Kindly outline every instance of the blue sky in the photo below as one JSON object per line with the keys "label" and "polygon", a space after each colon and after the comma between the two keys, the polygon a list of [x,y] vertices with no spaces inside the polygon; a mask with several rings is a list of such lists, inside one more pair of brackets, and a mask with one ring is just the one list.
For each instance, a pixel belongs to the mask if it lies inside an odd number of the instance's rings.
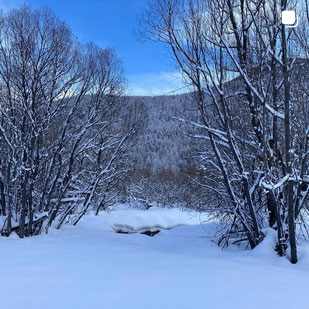
{"label": "blue sky", "polygon": [[167,50],[160,43],[148,42],[143,43],[138,42],[134,33],[137,27],[136,19],[138,14],[142,11],[148,0],[0,0],[0,6],[5,10],[20,6],[24,3],[39,7],[43,5],[48,5],[60,19],[65,20],[79,40],[85,43],[91,41],[103,47],[113,47],[122,60],[128,82],[128,94],[145,95],[151,95],[168,94],[182,86],[180,73],[178,74],[174,63],[169,56]]}

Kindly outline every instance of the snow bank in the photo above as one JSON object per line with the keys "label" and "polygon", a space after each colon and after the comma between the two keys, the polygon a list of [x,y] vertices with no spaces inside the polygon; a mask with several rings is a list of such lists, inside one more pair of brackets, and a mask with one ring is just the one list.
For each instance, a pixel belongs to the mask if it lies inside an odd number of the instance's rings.
{"label": "snow bank", "polygon": [[269,258],[277,257],[278,256],[274,250],[276,246],[277,237],[277,233],[274,229],[270,228],[266,228],[261,231],[263,232],[265,236],[262,242],[252,250],[252,256],[256,256],[260,257]]}
{"label": "snow bank", "polygon": [[[199,224],[201,219],[198,215],[173,209],[150,209],[146,211],[130,210],[123,206],[112,212],[85,216],[77,226],[65,226],[60,230],[51,229],[49,234],[23,239],[1,237],[0,274],[0,308],[65,309],[96,309],[100,308],[115,309],[162,309],[198,309],[202,308],[219,309],[245,309],[308,308],[309,265],[308,261],[309,251],[308,243],[301,244],[302,257],[299,263],[295,265],[290,264],[287,259],[278,257],[273,250],[274,231],[268,231],[263,242],[253,250],[223,250],[211,242],[211,238],[204,232],[214,232],[215,223]],[[153,238],[138,234],[115,234],[112,227],[116,224],[126,224],[136,229],[142,226],[151,226],[155,223],[167,227],[180,223],[185,225],[169,230],[163,231]]]}
{"label": "snow bank", "polygon": [[119,208],[112,212],[106,217],[113,230],[117,232],[128,233],[142,233],[146,231],[155,231],[168,230],[183,225],[193,225],[200,224],[205,218],[206,214],[202,215],[196,212],[190,211],[183,211],[177,208],[171,209],[168,208],[164,209],[156,207],[152,207],[147,210],[124,208],[122,204]]}

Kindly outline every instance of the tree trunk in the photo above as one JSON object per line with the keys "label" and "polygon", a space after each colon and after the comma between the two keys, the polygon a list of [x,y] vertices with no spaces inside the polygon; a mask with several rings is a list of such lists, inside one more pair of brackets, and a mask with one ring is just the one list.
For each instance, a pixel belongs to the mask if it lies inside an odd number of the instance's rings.
{"label": "tree trunk", "polygon": [[1,211],[1,215],[6,216],[6,206],[4,190],[4,183],[0,178],[0,199]]}
{"label": "tree trunk", "polygon": [[[288,66],[287,51],[287,41],[285,29],[285,25],[282,24],[282,53],[284,88],[284,102],[285,118],[284,122],[285,126],[285,148],[286,164],[287,172],[290,178],[287,183],[287,195],[288,217],[288,225],[289,235],[291,262],[293,264],[297,263],[297,247],[295,231],[294,205],[293,196],[294,187],[292,177],[291,147],[291,139],[290,116],[290,86]],[[287,1],[285,0],[281,0],[282,8],[286,8]]]}

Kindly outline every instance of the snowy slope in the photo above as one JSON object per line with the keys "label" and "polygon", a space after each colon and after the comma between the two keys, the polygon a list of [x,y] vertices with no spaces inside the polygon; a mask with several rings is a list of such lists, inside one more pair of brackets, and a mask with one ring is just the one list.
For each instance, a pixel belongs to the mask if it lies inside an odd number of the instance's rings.
{"label": "snowy slope", "polygon": [[[143,221],[142,215],[136,210],[119,209],[111,213],[85,217],[76,227],[68,226],[59,231],[52,230],[50,234],[20,240],[15,237],[1,238],[0,273],[0,308],[69,308],[144,309],[203,308],[207,309],[242,308],[309,308],[309,301],[307,296],[309,283],[309,245],[302,245],[300,261],[297,265],[292,265],[284,258],[280,258],[269,249],[273,244],[273,233],[269,230],[265,241],[253,251],[242,251],[235,248],[223,251],[210,242],[210,234],[215,228],[214,223],[181,226],[167,231],[163,231],[153,237],[137,234],[115,234],[112,227],[115,222],[130,222],[132,227],[136,222],[134,218],[139,214],[139,222]],[[157,224],[183,216],[180,223],[192,224],[194,220],[191,214],[182,213],[173,210],[168,220],[168,210],[162,210],[162,220],[160,220],[160,210],[152,210],[156,215]],[[150,220],[151,215],[145,211],[146,220]],[[167,222],[174,224],[177,220]]]}

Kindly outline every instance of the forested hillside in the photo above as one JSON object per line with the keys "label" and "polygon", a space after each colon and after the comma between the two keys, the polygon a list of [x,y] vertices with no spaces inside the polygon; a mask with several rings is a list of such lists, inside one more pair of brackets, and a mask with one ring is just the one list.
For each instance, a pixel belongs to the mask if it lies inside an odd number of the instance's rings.
{"label": "forested hillside", "polygon": [[184,199],[184,194],[190,186],[190,181],[188,175],[194,168],[194,159],[192,154],[197,148],[197,142],[191,138],[189,133],[188,128],[184,128],[183,119],[198,119],[197,107],[193,102],[193,98],[192,94],[183,94],[181,95],[142,97],[124,97],[125,103],[129,107],[124,109],[125,114],[129,111],[135,115],[135,120],[137,124],[137,129],[133,141],[132,146],[128,152],[129,162],[132,163],[131,170],[124,184],[126,188],[124,195],[126,199],[136,198],[145,202],[149,205],[153,203],[159,203],[160,205],[185,204]]}
{"label": "forested hillside", "polygon": [[[185,95],[143,97],[127,97],[128,104],[132,104],[137,106],[136,113],[140,113],[139,125],[140,129],[137,134],[136,140],[132,149],[132,158],[135,169],[148,169],[153,172],[166,169],[170,169],[175,172],[179,172],[188,165],[188,160],[186,160],[185,153],[189,151],[192,146],[192,140],[181,131],[181,125],[180,118],[188,117],[194,115],[194,106],[192,103],[192,96],[184,94]],[[197,115],[196,108],[195,115]]]}

